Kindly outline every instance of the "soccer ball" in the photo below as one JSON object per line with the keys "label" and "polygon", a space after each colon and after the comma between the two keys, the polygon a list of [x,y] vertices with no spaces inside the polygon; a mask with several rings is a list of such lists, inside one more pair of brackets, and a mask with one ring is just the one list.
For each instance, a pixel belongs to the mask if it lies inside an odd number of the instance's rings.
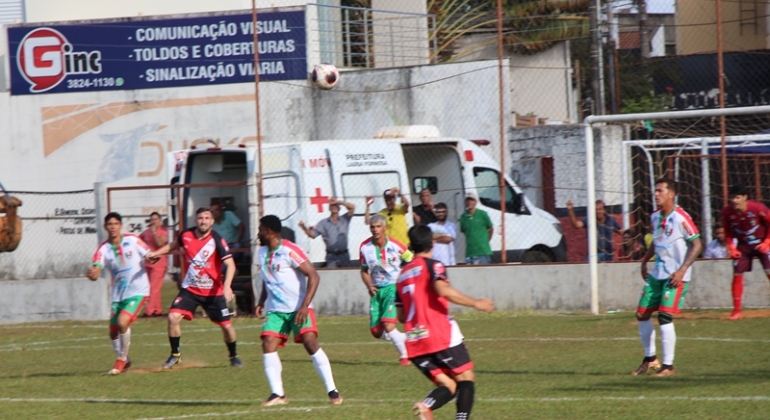
{"label": "soccer ball", "polygon": [[339,71],[333,64],[322,63],[314,66],[311,75],[311,79],[315,86],[321,89],[329,90],[335,87],[339,80]]}

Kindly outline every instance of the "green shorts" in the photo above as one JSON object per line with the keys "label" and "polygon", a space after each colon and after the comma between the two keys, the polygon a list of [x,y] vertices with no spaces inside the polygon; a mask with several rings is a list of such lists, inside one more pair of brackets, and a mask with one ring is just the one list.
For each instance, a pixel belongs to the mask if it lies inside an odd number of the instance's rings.
{"label": "green shorts", "polygon": [[296,325],[294,321],[296,312],[287,313],[277,312],[271,312],[266,315],[262,327],[262,332],[260,337],[272,336],[281,338],[281,342],[280,346],[283,347],[288,339],[290,334],[294,334],[294,342],[298,343],[302,342],[300,338],[303,334],[310,332],[314,332],[318,334],[314,310],[310,308],[306,319],[302,326]]}
{"label": "green shorts", "polygon": [[374,296],[370,298],[370,329],[373,334],[378,333],[382,328],[382,323],[397,323],[397,314],[395,305],[396,285],[392,284],[378,289]]}
{"label": "green shorts", "polygon": [[117,326],[118,324],[118,318],[121,313],[127,313],[131,318],[130,323],[133,323],[137,317],[141,309],[149,297],[138,295],[123,300],[119,302],[112,302],[112,305],[110,319],[110,325]]}
{"label": "green shorts", "polygon": [[689,282],[683,282],[676,288],[669,287],[669,279],[658,280],[648,275],[647,283],[644,287],[639,302],[637,312],[651,313],[657,311],[675,314],[680,313],[684,307],[685,299],[689,286]]}

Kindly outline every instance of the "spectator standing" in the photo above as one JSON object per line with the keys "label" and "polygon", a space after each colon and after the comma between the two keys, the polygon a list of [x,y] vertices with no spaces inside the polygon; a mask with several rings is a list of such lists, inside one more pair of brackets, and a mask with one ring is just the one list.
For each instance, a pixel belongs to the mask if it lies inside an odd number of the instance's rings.
{"label": "spectator standing", "polygon": [[493,225],[487,213],[483,210],[476,208],[477,203],[477,199],[474,193],[467,193],[465,199],[466,211],[460,216],[460,231],[466,235],[466,263],[473,265],[490,264],[492,252],[489,243],[493,233]]}
{"label": "spectator standing", "polygon": [[[612,261],[614,252],[613,233],[621,233],[621,228],[618,222],[614,218],[607,215],[604,202],[598,199],[595,204],[597,224],[597,257],[598,261]],[[574,206],[572,200],[566,201],[570,222],[573,228],[578,229],[585,228],[588,224],[587,216],[580,220],[577,219],[574,212]],[[588,254],[585,259],[588,260]]]}
{"label": "spectator standing", "polygon": [[707,245],[704,252],[703,258],[707,258],[722,259],[728,257],[725,230],[721,225],[717,225],[714,229],[714,239],[710,242]]}
{"label": "spectator standing", "polygon": [[434,210],[436,210],[432,201],[431,191],[427,188],[420,191],[419,196],[421,204],[413,207],[413,215],[415,224],[423,224],[428,225],[437,221],[437,217]]}
{"label": "spectator standing", "polygon": [[[163,315],[161,289],[168,265],[168,258],[164,258],[159,259],[155,264],[145,261],[145,270],[149,278],[150,286],[150,293],[144,316],[147,317]],[[168,243],[168,231],[163,225],[161,217],[157,211],[150,214],[150,226],[140,234],[140,238],[149,247],[152,252],[156,251]]]}
{"label": "spectator standing", "polygon": [[427,225],[432,230],[435,243],[433,247],[432,254],[434,259],[440,261],[443,265],[448,266],[456,265],[455,241],[457,236],[457,228],[455,224],[447,219],[448,215],[448,208],[445,203],[441,202],[435,205],[435,215],[438,220]]}
{"label": "spectator standing", "polygon": [[631,229],[623,231],[623,240],[620,247],[618,248],[617,257],[617,261],[639,261],[645,254],[645,249],[636,237],[636,233]]}
{"label": "spectator standing", "polygon": [[[405,195],[401,193],[398,187],[394,187],[385,191],[383,195],[387,207],[378,213],[386,219],[387,226],[386,231],[386,235],[398,241],[407,246],[409,245],[407,232],[408,228],[406,216],[409,210],[410,204]],[[370,227],[370,215],[369,208],[373,201],[373,197],[366,197],[367,203],[365,214],[365,224]],[[401,200],[401,205],[396,205],[396,196],[399,196]]]}
{"label": "spectator standing", "polygon": [[[326,245],[326,258],[325,267],[330,268],[345,267],[350,265],[350,257],[348,249],[348,234],[349,224],[354,214],[355,205],[351,203],[330,198],[329,203],[330,217],[323,219],[314,227],[308,228],[303,221],[299,221],[299,226],[311,239],[321,235]],[[347,211],[344,215],[340,216],[341,205],[346,207]]]}

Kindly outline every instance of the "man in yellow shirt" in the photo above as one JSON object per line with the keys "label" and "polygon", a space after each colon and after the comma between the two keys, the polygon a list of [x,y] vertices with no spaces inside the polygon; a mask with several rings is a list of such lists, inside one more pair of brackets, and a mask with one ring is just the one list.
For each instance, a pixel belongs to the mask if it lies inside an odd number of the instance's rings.
{"label": "man in yellow shirt", "polygon": [[[386,231],[386,235],[394,239],[407,246],[409,245],[407,220],[405,215],[409,212],[410,204],[406,196],[400,192],[399,187],[394,187],[387,190],[382,194],[385,201],[386,207],[377,213],[386,219],[387,226]],[[373,202],[373,197],[367,197],[367,204],[365,214],[365,224],[369,227],[370,217],[369,207]],[[396,196],[399,196],[401,200],[401,205],[396,205]]]}

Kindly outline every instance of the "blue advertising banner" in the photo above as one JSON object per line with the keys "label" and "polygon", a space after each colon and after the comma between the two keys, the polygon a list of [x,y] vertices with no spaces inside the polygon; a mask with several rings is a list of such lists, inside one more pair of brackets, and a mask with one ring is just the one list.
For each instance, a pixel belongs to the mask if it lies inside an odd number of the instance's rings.
{"label": "blue advertising banner", "polygon": [[[117,21],[105,23],[8,27],[12,95],[91,91],[126,90],[252,82],[255,76],[253,35],[254,27],[251,13],[202,17],[150,20]],[[260,80],[295,80],[307,78],[305,11],[259,12],[257,25]]]}

